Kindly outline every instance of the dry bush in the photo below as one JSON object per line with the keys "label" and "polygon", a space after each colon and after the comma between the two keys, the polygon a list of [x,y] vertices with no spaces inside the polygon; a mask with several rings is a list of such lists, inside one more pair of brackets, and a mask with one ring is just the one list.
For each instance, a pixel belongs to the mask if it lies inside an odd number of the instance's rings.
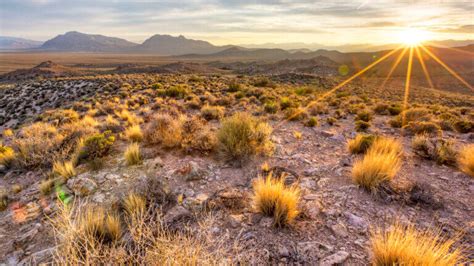
{"label": "dry bush", "polygon": [[215,120],[219,120],[224,117],[225,108],[221,106],[212,106],[206,105],[201,108],[201,116],[205,119],[209,121],[215,119]]}
{"label": "dry bush", "polygon": [[373,265],[460,265],[466,262],[460,249],[453,247],[457,239],[451,239],[443,238],[439,233],[435,233],[428,230],[416,230],[413,225],[404,226],[397,223],[389,230],[378,230],[373,233],[371,237],[371,248],[373,255],[372,261]]}
{"label": "dry bush", "polygon": [[56,161],[53,165],[53,170],[52,170],[54,174],[64,178],[67,179],[68,179],[76,175],[76,173],[73,162],[69,161],[63,162]]}
{"label": "dry bush", "polygon": [[326,103],[313,103],[308,106],[308,112],[312,115],[314,116],[322,114],[327,114],[329,113],[329,109]]}
{"label": "dry bush", "polygon": [[129,125],[134,125],[139,124],[143,122],[143,119],[139,117],[125,109],[124,109],[119,112],[114,113],[118,116],[118,117],[124,121]]}
{"label": "dry bush", "polygon": [[368,150],[363,159],[355,162],[352,169],[352,175],[353,181],[368,190],[375,191],[381,183],[392,180],[400,169],[401,165],[401,156],[402,150],[400,142],[393,139],[385,138],[377,138]]}
{"label": "dry bush", "polygon": [[143,134],[141,129],[139,125],[132,125],[125,130],[124,133],[125,138],[133,142],[141,142],[143,138]]}
{"label": "dry bush", "polygon": [[142,157],[140,152],[140,148],[138,144],[139,143],[132,143],[128,145],[124,153],[124,157],[127,164],[128,165],[133,165],[140,164],[142,161]]}
{"label": "dry bush", "polygon": [[454,142],[451,140],[446,140],[438,138],[432,138],[425,134],[419,134],[414,137],[412,141],[412,148],[415,154],[423,158],[433,160],[440,164],[453,165],[455,164],[458,153],[454,146]]}
{"label": "dry bush", "polygon": [[290,108],[286,109],[285,114],[286,119],[290,121],[299,121],[307,118],[308,116],[308,115],[305,109],[301,107],[297,107],[299,108]]}
{"label": "dry bush", "polygon": [[182,135],[181,146],[185,151],[189,152],[194,151],[198,151],[206,153],[214,150],[217,144],[217,139],[215,134],[203,120],[196,116],[194,117],[188,118],[183,122],[182,127]]}
{"label": "dry bush", "polygon": [[54,186],[55,180],[53,179],[45,179],[40,182],[39,187],[40,193],[43,195],[49,195],[51,192]]}
{"label": "dry bush", "polygon": [[18,136],[12,140],[12,146],[17,152],[16,160],[21,168],[32,168],[51,165],[55,158],[59,148],[64,138],[64,136],[58,132],[57,128],[45,123],[39,122],[23,128],[22,128]]}
{"label": "dry bush", "polygon": [[440,126],[433,122],[420,121],[418,122],[412,121],[414,122],[410,122],[402,128],[407,132],[413,135],[416,134],[423,134],[436,135],[441,135],[442,131]]}
{"label": "dry bush", "polygon": [[373,143],[375,141],[376,137],[377,136],[372,135],[358,134],[354,139],[348,140],[347,145],[348,149],[350,153],[355,154],[365,153]]}
{"label": "dry bush", "polygon": [[124,199],[123,206],[123,207],[127,213],[130,217],[141,217],[146,214],[146,199],[143,197],[139,195],[134,193],[131,193],[127,195],[128,196]]}
{"label": "dry bush", "polygon": [[154,265],[158,264],[167,265],[225,265],[232,261],[232,255],[227,254],[220,241],[213,238],[202,228],[195,233],[185,229],[179,232],[170,232],[162,221],[161,214],[147,210],[145,215],[134,213],[133,218],[122,221],[118,215],[107,214],[102,208],[78,205],[69,207],[65,206],[61,207],[57,218],[52,221],[58,247],[54,260],[57,265]]}
{"label": "dry bush", "polygon": [[265,215],[273,217],[275,226],[283,226],[291,223],[298,214],[298,206],[300,195],[300,190],[297,186],[285,187],[284,181],[283,177],[277,179],[273,178],[271,174],[265,178],[259,178],[254,182],[253,187],[254,190],[253,201],[254,208]]}
{"label": "dry bush", "polygon": [[79,144],[78,153],[76,160],[78,161],[89,161],[106,156],[109,152],[112,146],[115,141],[115,137],[111,135],[111,132],[105,132],[103,133],[95,134],[87,138]]}
{"label": "dry bush", "polygon": [[111,115],[107,115],[106,119],[105,120],[101,125],[101,129],[104,131],[106,131],[108,130],[114,133],[117,133],[123,130],[124,129],[123,126],[121,126],[120,122]]}
{"label": "dry bush", "polygon": [[147,143],[152,144],[160,144],[165,147],[170,148],[178,146],[181,142],[182,136],[182,132],[181,127],[182,119],[173,117],[168,114],[162,113],[163,114],[158,114],[152,117],[150,122],[145,126],[144,133],[144,138]]}
{"label": "dry bush", "polygon": [[247,159],[249,156],[262,153],[263,154],[268,153],[272,151],[273,146],[269,138],[271,134],[272,130],[271,126],[246,113],[237,113],[223,121],[217,135],[221,152],[226,159],[233,160],[240,160]]}
{"label": "dry bush", "polygon": [[426,122],[431,120],[431,114],[429,109],[420,107],[418,108],[413,108],[403,111],[391,120],[389,122],[392,127],[401,127],[411,122],[419,122],[423,121]]}
{"label": "dry bush", "polygon": [[2,187],[0,187],[0,211],[4,211],[8,207],[9,199],[8,195],[8,191]]}
{"label": "dry bush", "polygon": [[474,144],[470,144],[462,148],[459,154],[458,162],[459,168],[462,171],[468,175],[472,177],[474,177]]}
{"label": "dry bush", "polygon": [[42,114],[41,114],[39,118],[44,122],[52,122],[57,125],[61,125],[67,123],[75,122],[79,120],[79,114],[75,111],[71,109],[66,109],[64,110],[61,109],[57,110],[50,110],[46,111]]}

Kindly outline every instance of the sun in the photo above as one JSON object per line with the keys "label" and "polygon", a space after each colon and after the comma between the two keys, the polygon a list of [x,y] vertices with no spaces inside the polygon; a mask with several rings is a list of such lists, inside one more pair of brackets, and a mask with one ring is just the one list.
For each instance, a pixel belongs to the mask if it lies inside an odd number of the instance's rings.
{"label": "sun", "polygon": [[427,40],[429,37],[429,32],[420,29],[414,28],[408,28],[399,32],[398,36],[399,42],[411,47],[415,46],[419,46],[422,42]]}

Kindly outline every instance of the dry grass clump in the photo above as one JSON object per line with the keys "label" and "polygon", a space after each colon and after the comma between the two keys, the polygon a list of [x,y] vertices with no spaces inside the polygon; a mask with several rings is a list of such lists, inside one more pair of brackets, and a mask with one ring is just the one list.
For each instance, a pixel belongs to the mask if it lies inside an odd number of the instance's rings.
{"label": "dry grass clump", "polygon": [[61,162],[57,161],[53,163],[53,173],[66,179],[68,179],[76,175],[76,173],[74,165],[72,161]]}
{"label": "dry grass clump", "polygon": [[425,134],[420,134],[415,136],[412,140],[412,148],[415,154],[425,159],[434,160],[440,164],[453,165],[455,164],[458,153],[454,146],[454,142],[451,140],[447,140],[436,138],[432,138]]}
{"label": "dry grass clump", "polygon": [[125,130],[124,135],[127,140],[134,142],[141,142],[143,138],[143,134],[141,129],[139,125],[132,125]]}
{"label": "dry grass clump", "polygon": [[129,216],[134,217],[140,217],[145,214],[146,210],[146,199],[143,197],[139,195],[134,193],[131,193],[127,195],[128,196],[124,199],[123,206],[123,207]]}
{"label": "dry grass clump", "polygon": [[444,238],[438,233],[434,233],[427,230],[416,230],[413,225],[404,226],[397,223],[389,230],[378,230],[373,233],[371,237],[371,249],[373,254],[372,263],[375,265],[460,265],[466,262],[460,249],[454,247],[455,239],[448,239]]}
{"label": "dry grass clump", "polygon": [[41,181],[39,185],[39,189],[41,194],[44,195],[49,195],[51,192],[54,186],[55,180],[53,179],[46,179],[42,181]]}
{"label": "dry grass clump", "polygon": [[271,174],[264,178],[260,178],[255,181],[253,185],[254,192],[253,201],[254,208],[265,215],[273,217],[275,226],[283,226],[291,223],[298,214],[298,204],[300,196],[300,190],[297,186],[286,187],[284,183],[284,178],[274,179]]}
{"label": "dry grass clump", "polygon": [[462,148],[459,154],[458,162],[459,168],[462,171],[472,177],[474,177],[474,144],[470,144]]}
{"label": "dry grass clump", "polygon": [[215,119],[215,120],[219,120],[224,117],[224,113],[225,111],[224,107],[220,106],[212,106],[206,105],[201,108],[201,116],[205,119],[209,121]]}
{"label": "dry grass clump", "polygon": [[124,121],[129,125],[134,125],[139,124],[144,121],[143,120],[143,119],[125,109],[124,109],[119,112],[114,113],[118,116],[118,117]]}
{"label": "dry grass clump", "polygon": [[132,143],[128,145],[124,153],[124,157],[127,164],[128,165],[133,165],[140,164],[142,161],[142,157],[140,152],[140,148],[138,144],[139,143]]}
{"label": "dry grass clump", "polygon": [[308,116],[308,115],[305,109],[301,107],[296,107],[298,108],[287,108],[285,114],[286,119],[290,121],[299,121],[307,118]]}
{"label": "dry grass clump", "polygon": [[152,213],[148,210],[144,211],[145,215],[137,214],[137,206],[142,207],[142,203],[133,202],[134,212],[129,219],[121,220],[119,215],[108,213],[102,208],[80,205],[60,208],[58,217],[51,221],[56,232],[58,248],[54,258],[55,264],[62,265],[130,265],[134,264],[141,265],[155,264],[172,265],[225,265],[231,260],[219,243],[203,230],[193,233],[184,229],[179,232],[170,232],[162,221],[160,213]]}
{"label": "dry grass clump", "polygon": [[152,117],[150,122],[146,126],[144,130],[144,137],[145,141],[151,144],[160,144],[165,147],[170,148],[178,146],[181,142],[182,137],[181,124],[182,123],[181,119],[175,118],[168,114],[162,113],[164,114],[158,114]]}
{"label": "dry grass clump", "polygon": [[373,143],[377,137],[373,135],[359,134],[353,139],[349,139],[347,143],[347,147],[350,153],[355,154],[365,153]]}
{"label": "dry grass clump", "polygon": [[410,122],[405,126],[402,128],[405,130],[409,133],[412,134],[423,134],[436,135],[440,135],[442,134],[442,130],[440,126],[433,122],[425,121],[420,121],[418,122]]}
{"label": "dry grass clump", "polygon": [[107,116],[104,122],[101,124],[101,128],[105,131],[109,130],[110,131],[114,133],[117,133],[123,130],[123,128],[118,120],[116,119],[111,115],[107,115]]}
{"label": "dry grass clump", "polygon": [[63,110],[59,109],[61,110],[49,110],[44,112],[40,117],[40,119],[44,122],[52,122],[57,125],[74,122],[79,120],[80,116],[77,112],[71,109],[67,109]]}
{"label": "dry grass clump", "polygon": [[356,183],[368,190],[373,191],[377,189],[379,185],[383,182],[392,180],[394,178],[401,166],[401,145],[397,140],[386,138],[377,138],[368,150],[363,159],[355,162],[352,171],[352,177],[355,183]]}
{"label": "dry grass clump", "polygon": [[5,211],[8,206],[9,201],[8,192],[7,190],[1,187],[0,188],[0,211]]}
{"label": "dry grass clump", "polygon": [[229,160],[242,160],[247,158],[252,155],[263,153],[263,154],[271,152],[273,146],[269,138],[271,134],[272,130],[271,126],[246,113],[237,113],[223,121],[217,135],[218,140],[221,153]]}
{"label": "dry grass clump", "polygon": [[181,126],[182,132],[181,147],[187,152],[197,151],[205,153],[212,152],[210,151],[214,150],[217,144],[217,138],[215,134],[208,125],[204,124],[207,122],[197,116],[196,116],[185,119]]}
{"label": "dry grass clump", "polygon": [[103,133],[96,134],[87,138],[79,144],[80,148],[77,159],[79,161],[83,160],[84,161],[89,161],[106,156],[109,152],[112,146],[115,141],[115,137],[111,135],[111,132],[105,132]]}

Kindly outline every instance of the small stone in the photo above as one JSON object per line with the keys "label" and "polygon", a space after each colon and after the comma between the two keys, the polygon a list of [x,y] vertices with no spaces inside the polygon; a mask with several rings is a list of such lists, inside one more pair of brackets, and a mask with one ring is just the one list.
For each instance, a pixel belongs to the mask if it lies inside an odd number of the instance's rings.
{"label": "small stone", "polygon": [[209,174],[206,170],[202,168],[195,162],[192,161],[182,168],[177,170],[177,173],[184,177],[185,181],[194,181],[204,179]]}
{"label": "small stone", "polygon": [[243,217],[243,215],[230,215],[229,218],[229,223],[231,227],[236,228],[240,227],[242,223]]}
{"label": "small stone", "polygon": [[332,137],[337,133],[330,131],[320,131],[320,134],[325,137]]}
{"label": "small stone", "polygon": [[67,186],[73,191],[75,195],[80,196],[86,196],[92,194],[97,188],[97,184],[91,179],[86,177],[82,177],[82,175],[75,178],[72,178],[67,181]]}
{"label": "small stone", "polygon": [[278,248],[278,252],[281,258],[282,257],[288,257],[290,256],[290,252],[286,246],[280,245]]}
{"label": "small stone", "polygon": [[181,220],[190,218],[191,216],[191,212],[185,208],[179,205],[177,205],[171,209],[163,216],[163,220],[165,224],[169,226],[176,222]]}
{"label": "small stone", "polygon": [[328,266],[341,264],[349,257],[349,253],[348,253],[344,251],[339,251],[334,254],[324,258],[321,262],[320,265],[323,266]]}
{"label": "small stone", "polygon": [[334,249],[332,246],[320,242],[314,241],[308,241],[306,242],[301,242],[297,243],[296,247],[296,251],[299,258],[306,262],[313,262],[317,260]]}
{"label": "small stone", "polygon": [[273,222],[273,218],[269,217],[264,217],[260,220],[259,224],[261,227],[265,227],[267,228],[272,227],[274,220]]}
{"label": "small stone", "polygon": [[346,227],[340,223],[336,223],[338,224],[333,225],[330,227],[333,233],[337,236],[342,237],[344,238],[348,236],[348,233]]}
{"label": "small stone", "polygon": [[366,231],[368,227],[368,225],[366,221],[361,217],[360,217],[348,212],[346,212],[345,215],[347,217],[348,221],[349,224],[364,231]]}
{"label": "small stone", "polygon": [[152,159],[146,160],[144,164],[147,170],[152,171],[156,171],[163,167],[164,164],[163,163],[160,157],[157,157]]}

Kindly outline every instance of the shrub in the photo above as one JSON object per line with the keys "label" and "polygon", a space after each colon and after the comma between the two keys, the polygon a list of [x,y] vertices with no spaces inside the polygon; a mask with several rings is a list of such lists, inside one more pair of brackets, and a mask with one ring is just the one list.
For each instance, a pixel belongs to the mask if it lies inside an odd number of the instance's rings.
{"label": "shrub", "polygon": [[277,112],[279,109],[280,108],[278,104],[272,101],[265,103],[264,108],[265,112],[272,114],[278,113]]}
{"label": "shrub", "polygon": [[457,152],[454,147],[454,143],[452,141],[448,140],[440,140],[436,148],[436,161],[438,164],[455,165],[457,156]]}
{"label": "shrub", "polygon": [[188,94],[188,89],[183,86],[177,85],[179,86],[173,86],[167,89],[161,90],[159,90],[159,96],[165,96],[174,98],[181,99],[185,98]]}
{"label": "shrub", "polygon": [[143,120],[143,119],[139,117],[125,109],[121,110],[123,111],[117,112],[115,114],[129,125],[134,125],[139,124],[144,121]]}
{"label": "shrub", "polygon": [[0,188],[0,211],[3,211],[7,209],[9,201],[8,193],[6,189]]}
{"label": "shrub", "polygon": [[390,115],[394,116],[400,114],[402,110],[402,107],[398,105],[392,105],[388,107],[388,111]]}
{"label": "shrub", "polygon": [[[396,127],[398,128],[407,125],[411,122],[422,122],[422,121],[426,122],[430,120],[431,119],[431,115],[429,110],[425,108],[411,108],[400,113],[394,118],[391,120],[389,122],[392,127]],[[402,120],[405,119],[404,121]],[[403,125],[401,124],[404,123]]]}
{"label": "shrub", "polygon": [[76,175],[76,172],[73,163],[70,161],[65,162],[61,162],[57,161],[58,162],[54,162],[53,166],[53,170],[52,170],[55,175],[68,179]]}
{"label": "shrub", "polygon": [[66,109],[64,110],[49,110],[44,112],[40,117],[41,121],[46,122],[55,122],[56,125],[61,125],[66,123],[75,122],[79,120],[79,114],[75,111],[71,109]]}
{"label": "shrub", "polygon": [[205,119],[209,121],[214,119],[219,120],[224,117],[224,107],[220,106],[212,106],[206,105],[201,108],[201,116]]}
{"label": "shrub", "polygon": [[79,161],[83,160],[87,161],[106,156],[109,152],[112,146],[115,141],[115,137],[111,135],[111,132],[106,131],[106,132],[93,135],[85,139],[80,145],[81,147],[78,156]]}
{"label": "shrub", "polygon": [[258,79],[252,84],[256,87],[266,87],[275,88],[276,86],[272,81],[265,77],[263,77]]}
{"label": "shrub", "polygon": [[241,89],[241,85],[235,81],[233,81],[229,83],[228,87],[228,91],[231,92],[236,92],[240,90]]}
{"label": "shrub", "polygon": [[404,129],[411,134],[420,134],[437,135],[441,135],[442,133],[440,126],[432,122],[418,121],[420,122],[410,122],[405,126],[402,128]]}
{"label": "shrub", "polygon": [[430,159],[432,158],[432,154],[434,150],[434,146],[431,141],[429,137],[425,134],[418,134],[412,139],[412,143],[411,143],[413,151],[418,155],[423,158]]}
{"label": "shrub", "polygon": [[401,164],[400,156],[401,154],[401,144],[395,140],[387,138],[377,138],[373,143],[362,160],[356,161],[352,169],[352,177],[355,183],[370,191],[375,191],[381,183],[392,180],[395,176],[400,168]]}
{"label": "shrub", "polygon": [[368,127],[369,129],[371,125],[370,122],[362,121],[363,120],[358,120],[356,121],[355,122],[355,130],[358,132],[367,131]]}
{"label": "shrub", "polygon": [[119,121],[111,116],[112,115],[107,115],[106,119],[105,120],[101,125],[101,128],[105,131],[110,131],[114,133],[117,133],[123,130],[124,129],[121,125]]}
{"label": "shrub", "polygon": [[455,240],[443,238],[439,233],[434,233],[427,230],[420,231],[415,229],[413,225],[404,226],[397,223],[389,230],[376,230],[371,237],[371,248],[373,255],[372,261],[373,265],[460,265],[465,263],[461,250],[458,248],[454,248]]}
{"label": "shrub", "polygon": [[378,103],[373,109],[375,113],[379,114],[380,115],[385,115],[389,114],[388,107],[389,109],[389,105],[385,103]]}
{"label": "shrub", "polygon": [[460,133],[466,133],[473,132],[474,130],[474,123],[470,121],[466,120],[457,120],[453,125],[456,131]]}
{"label": "shrub", "polygon": [[332,125],[331,126],[335,124],[336,124],[337,121],[338,120],[333,117],[327,117],[326,121],[328,125]]}
{"label": "shrub", "polygon": [[313,127],[317,126],[319,122],[318,123],[318,118],[313,116],[314,117],[311,117],[306,121],[305,126],[309,127]]}
{"label": "shrub", "polygon": [[25,168],[34,168],[44,166],[50,166],[56,157],[60,147],[64,139],[63,135],[59,133],[57,128],[42,122],[38,122],[29,126],[22,128],[17,138],[13,138],[12,143],[12,148],[17,152],[15,162],[18,162],[19,166]]}
{"label": "shrub", "polygon": [[252,155],[262,153],[267,153],[271,151],[272,145],[269,139],[272,129],[270,125],[259,120],[245,113],[237,113],[223,121],[217,135],[221,152],[228,160],[242,160],[247,158]]}
{"label": "shrub", "polygon": [[205,121],[198,117],[187,118],[182,125],[182,134],[181,147],[188,152],[196,150],[204,153],[212,151],[216,147],[217,143],[217,139],[214,132],[212,132],[210,128],[204,124]]}
{"label": "shrub", "polygon": [[472,177],[474,177],[474,144],[470,144],[462,148],[459,154],[458,165],[459,165],[459,169],[468,175]]}
{"label": "shrub", "polygon": [[298,214],[298,206],[300,194],[299,188],[295,186],[285,187],[284,178],[275,179],[270,175],[265,178],[259,178],[254,182],[253,187],[254,190],[253,201],[254,208],[265,215],[273,217],[275,227],[276,226],[283,226],[291,223]]}
{"label": "shrub", "polygon": [[12,129],[7,129],[9,128],[5,129],[4,128],[2,135],[4,136],[2,137],[8,138],[14,136],[14,133]]}
{"label": "shrub", "polygon": [[315,116],[316,115],[326,114],[330,112],[329,111],[327,104],[319,102],[313,102],[308,105],[308,111],[311,115]]}
{"label": "shrub", "polygon": [[141,142],[143,138],[143,134],[139,125],[134,125],[127,128],[124,133],[125,138],[133,142]]}
{"label": "shrub", "polygon": [[167,148],[177,147],[181,142],[182,138],[181,119],[174,118],[167,114],[158,114],[153,116],[150,122],[146,126],[144,132],[144,137],[145,141],[151,144],[160,144]]}
{"label": "shrub", "polygon": [[13,149],[11,147],[5,146],[1,143],[0,144],[0,164],[7,166],[5,167],[9,167],[11,166],[15,159],[15,153]]}
{"label": "shrub", "polygon": [[348,141],[347,144],[348,149],[350,153],[354,154],[365,153],[373,143],[375,141],[376,137],[377,136],[372,135],[358,134],[355,138]]}
{"label": "shrub", "polygon": [[372,120],[372,115],[369,111],[365,110],[361,111],[359,111],[356,116],[355,118],[356,122],[357,120],[361,121],[368,122],[371,120]]}
{"label": "shrub", "polygon": [[281,110],[284,110],[288,108],[296,106],[295,105],[295,104],[290,98],[286,97],[282,97],[280,100],[280,105],[279,103]]}
{"label": "shrub", "polygon": [[288,108],[285,113],[286,119],[290,121],[299,121],[304,119],[308,116],[305,109],[300,107],[296,108]]}
{"label": "shrub", "polygon": [[129,144],[124,153],[124,157],[127,164],[128,165],[135,165],[141,163],[142,160],[140,152],[140,148],[138,144],[139,143],[132,143],[130,144]]}

